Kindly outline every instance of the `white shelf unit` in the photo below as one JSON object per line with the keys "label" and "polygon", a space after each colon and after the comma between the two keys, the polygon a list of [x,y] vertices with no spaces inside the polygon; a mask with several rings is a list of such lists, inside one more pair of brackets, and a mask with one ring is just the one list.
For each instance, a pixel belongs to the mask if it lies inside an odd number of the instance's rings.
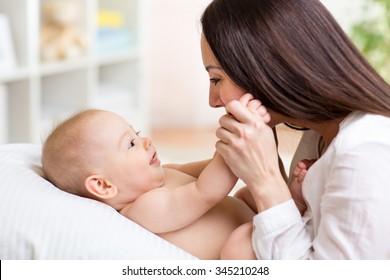
{"label": "white shelf unit", "polygon": [[[51,0],[0,0],[0,14],[5,14],[8,18],[10,23],[17,64],[15,68],[7,70],[0,70],[0,107],[2,120],[0,124],[0,143],[13,143],[17,142],[34,143],[41,143],[55,123],[77,111],[88,108],[100,108],[114,111],[125,117],[135,128],[147,133],[149,129],[148,110],[148,97],[145,74],[145,42],[144,38],[146,18],[147,0],[80,0],[82,15],[79,19],[78,27],[85,35],[88,45],[85,55],[69,60],[63,60],[49,63],[41,61],[40,57],[39,42],[41,19],[40,11],[43,3]],[[97,16],[99,9],[103,9],[120,12],[124,19],[123,29],[131,39],[131,44],[123,48],[112,49],[103,53],[99,52]]]}

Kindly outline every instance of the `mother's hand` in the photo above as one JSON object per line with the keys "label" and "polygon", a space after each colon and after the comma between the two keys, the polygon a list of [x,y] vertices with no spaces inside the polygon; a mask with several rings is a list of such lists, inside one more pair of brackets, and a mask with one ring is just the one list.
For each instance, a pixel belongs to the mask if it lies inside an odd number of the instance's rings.
{"label": "mother's hand", "polygon": [[241,178],[248,186],[255,199],[259,212],[291,198],[288,188],[280,172],[279,167],[277,150],[273,132],[271,128],[266,124],[266,119],[250,106],[250,96],[244,95],[240,101],[234,100],[226,104],[226,108],[227,114],[221,117],[219,121],[220,126],[215,133],[220,140],[216,144],[217,150],[225,160],[237,177]]}

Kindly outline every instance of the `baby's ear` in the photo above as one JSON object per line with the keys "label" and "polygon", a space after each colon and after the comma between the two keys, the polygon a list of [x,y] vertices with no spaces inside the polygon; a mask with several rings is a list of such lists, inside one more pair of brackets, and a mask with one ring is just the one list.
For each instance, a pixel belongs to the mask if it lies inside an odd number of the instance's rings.
{"label": "baby's ear", "polygon": [[103,177],[99,175],[90,175],[85,181],[85,187],[89,193],[93,195],[102,199],[109,199],[115,197],[118,191],[116,186],[111,184],[110,182]]}

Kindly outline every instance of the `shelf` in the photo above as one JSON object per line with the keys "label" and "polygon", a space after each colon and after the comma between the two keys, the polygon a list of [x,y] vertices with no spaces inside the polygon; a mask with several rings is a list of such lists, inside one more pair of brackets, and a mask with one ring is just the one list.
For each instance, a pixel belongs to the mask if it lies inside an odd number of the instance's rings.
{"label": "shelf", "polygon": [[39,66],[38,70],[40,74],[40,75],[45,76],[58,74],[70,72],[88,68],[91,64],[89,59],[85,57],[81,58],[80,58],[69,60],[58,62],[54,62],[44,63]]}
{"label": "shelf", "polygon": [[134,49],[122,50],[117,52],[106,54],[100,54],[97,59],[98,66],[99,65],[106,65],[118,63],[123,63],[121,62],[135,60],[140,58],[140,53],[138,49],[132,48]]}
{"label": "shelf", "polygon": [[31,71],[26,67],[22,67],[24,68],[19,68],[11,69],[5,72],[0,73],[0,84],[1,84],[18,81],[19,80],[28,79],[31,74],[30,75]]}

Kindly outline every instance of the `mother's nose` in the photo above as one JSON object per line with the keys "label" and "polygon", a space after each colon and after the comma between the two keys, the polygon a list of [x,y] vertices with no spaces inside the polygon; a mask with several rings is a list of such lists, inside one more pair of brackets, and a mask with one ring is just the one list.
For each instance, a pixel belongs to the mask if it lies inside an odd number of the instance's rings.
{"label": "mother's nose", "polygon": [[212,91],[210,88],[209,95],[209,106],[213,108],[214,108],[224,107],[224,104],[220,97],[220,96],[219,92],[215,91]]}

